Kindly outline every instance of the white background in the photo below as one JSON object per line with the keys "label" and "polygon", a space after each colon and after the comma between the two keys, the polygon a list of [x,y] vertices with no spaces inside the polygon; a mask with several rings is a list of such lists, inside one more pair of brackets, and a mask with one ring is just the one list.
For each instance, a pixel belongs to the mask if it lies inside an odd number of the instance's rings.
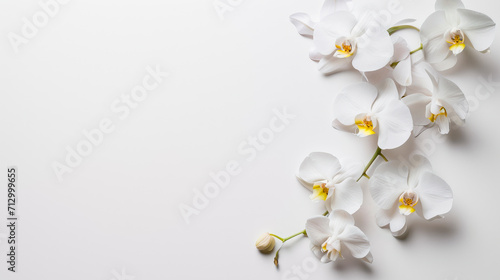
{"label": "white background", "polygon": [[[323,1],[242,1],[220,19],[211,1],[109,0],[71,0],[16,53],[8,39],[9,32],[20,34],[24,17],[30,18],[41,9],[37,1],[0,1],[0,132],[0,178],[6,175],[6,166],[19,166],[18,273],[8,272],[5,260],[7,227],[0,227],[0,279],[70,279],[74,280],[149,279],[294,279],[289,274],[293,266],[309,265],[302,279],[468,279],[497,279],[500,245],[497,213],[500,191],[498,183],[499,133],[497,125],[499,98],[496,84],[491,95],[478,99],[474,94],[491,71],[481,72],[463,54],[461,66],[445,74],[462,87],[468,97],[475,100],[467,125],[442,138],[428,155],[437,173],[452,186],[455,196],[454,209],[442,220],[428,223],[412,216],[408,237],[399,240],[375,224],[373,203],[366,190],[368,180],[362,179],[366,203],[355,215],[356,223],[370,238],[374,260],[372,266],[350,260],[322,265],[314,259],[306,237],[291,241],[281,250],[280,269],[274,268],[272,255],[262,255],[254,247],[255,238],[267,231],[286,236],[302,230],[307,218],[322,213],[323,209],[309,200],[308,191],[299,185],[294,176],[302,159],[312,151],[324,151],[367,163],[376,147],[375,139],[359,139],[331,128],[333,98],[344,85],[361,79],[357,74],[345,73],[327,77],[321,75],[307,55],[311,41],[299,36],[287,16],[300,11],[317,16]],[[95,129],[103,118],[111,118],[116,128],[70,173],[65,173],[60,183],[52,168],[54,162],[64,163],[67,146],[74,148],[84,137],[81,131]],[[181,204],[192,205],[194,193],[212,180],[209,174],[223,169],[232,159],[240,163],[241,172],[187,224],[178,210]],[[148,65],[157,66],[171,74],[125,119],[121,120],[109,108],[115,100],[142,82]],[[285,108],[296,117],[252,160],[237,151],[241,143],[265,129],[274,115],[273,110]],[[394,21],[407,17],[416,18],[418,26],[434,9],[433,1],[401,0],[405,11],[394,16]],[[497,1],[466,0],[465,7],[484,12],[500,23]],[[431,132],[386,155],[392,160],[422,150],[421,143]],[[493,65],[500,59],[500,44],[496,40],[489,55],[474,58],[481,65]],[[6,216],[6,191],[0,191],[0,217]]]}

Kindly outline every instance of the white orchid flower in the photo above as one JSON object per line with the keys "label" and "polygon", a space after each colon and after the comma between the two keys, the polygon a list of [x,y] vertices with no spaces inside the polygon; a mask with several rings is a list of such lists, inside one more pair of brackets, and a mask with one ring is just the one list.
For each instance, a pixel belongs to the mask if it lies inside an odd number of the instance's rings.
{"label": "white orchid flower", "polygon": [[432,168],[428,160],[422,156],[413,157],[416,163],[412,167],[397,161],[392,161],[384,163],[378,166],[370,180],[370,192],[375,202],[380,208],[376,215],[377,223],[380,227],[386,227],[388,224],[393,235],[398,236],[403,235],[407,228],[406,217],[414,212],[421,216],[427,220],[431,220],[447,213],[451,210],[453,199],[453,194],[451,189],[448,184],[439,177],[432,173]]}
{"label": "white orchid flower", "polygon": [[457,55],[461,53],[467,45],[471,45],[475,50],[487,53],[495,37],[495,24],[489,16],[471,10],[465,9],[461,0],[437,0],[435,5],[436,11],[427,18],[422,25],[421,30],[421,40],[424,46],[424,51],[427,61],[432,64],[437,70],[442,71],[452,68],[457,62]]}
{"label": "white orchid flower", "polygon": [[391,39],[388,33],[374,17],[372,13],[364,13],[360,16],[356,16],[352,13],[347,11],[338,11],[323,18],[316,24],[313,35],[313,40],[316,50],[323,56],[319,62],[319,69],[322,73],[327,74],[335,73],[339,71],[349,69],[353,67],[360,72],[374,71],[382,68],[387,65],[393,55],[394,50]]}
{"label": "white orchid flower", "polygon": [[[305,37],[313,38],[314,30],[315,27],[318,22],[312,19],[308,14],[304,13],[295,13],[290,16],[290,20],[297,30],[299,34]],[[325,0],[320,15],[320,20],[338,11],[348,11],[352,10],[353,5],[352,0]],[[309,55],[312,60],[317,61],[321,60],[323,56],[313,47],[310,51]]]}
{"label": "white orchid flower", "polygon": [[431,79],[433,84],[433,88],[432,92],[426,91],[422,93],[415,93],[407,96],[402,100],[410,109],[415,126],[422,128],[419,133],[427,129],[437,125],[438,129],[441,134],[448,134],[450,130],[450,123],[453,122],[460,125],[464,123],[469,109],[469,104],[464,94],[456,84],[449,80],[439,75],[437,79],[432,74],[428,73],[428,75]]}
{"label": "white orchid flower", "polygon": [[315,200],[324,201],[326,209],[331,212],[337,209],[341,209],[346,211],[351,214],[357,211],[360,207],[363,201],[363,193],[360,185],[355,180],[361,173],[363,166],[359,164],[354,164],[350,163],[342,165],[336,157],[330,154],[321,152],[315,152],[306,157],[300,165],[298,179],[305,187],[312,191],[311,199]]}
{"label": "white orchid flower", "polygon": [[344,131],[353,133],[360,137],[378,134],[378,146],[382,149],[393,149],[398,147],[405,143],[409,137],[413,128],[413,123],[411,114],[409,109],[399,98],[398,91],[394,82],[390,79],[386,79],[381,86],[379,90],[374,86],[368,83],[361,83],[350,85],[340,92],[335,101],[334,106],[334,112],[335,118],[332,124],[334,128]]}
{"label": "white orchid flower", "polygon": [[327,217],[322,216],[311,218],[307,221],[305,226],[307,234],[311,242],[311,248],[314,254],[324,263],[335,261],[339,258],[344,258],[345,253],[348,252],[355,258],[361,259],[370,263],[374,260],[370,251],[370,244],[367,237],[358,227],[354,226],[354,219],[350,214],[342,210],[336,210]]}

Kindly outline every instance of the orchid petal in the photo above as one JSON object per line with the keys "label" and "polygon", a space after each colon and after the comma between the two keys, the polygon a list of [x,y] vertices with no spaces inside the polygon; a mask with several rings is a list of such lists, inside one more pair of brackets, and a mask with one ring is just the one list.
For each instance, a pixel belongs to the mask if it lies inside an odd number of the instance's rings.
{"label": "orchid petal", "polygon": [[310,19],[310,16],[304,13],[295,13],[290,16],[290,20],[297,30],[300,35],[313,38],[312,37],[314,32],[314,27],[316,23]]}
{"label": "orchid petal", "polygon": [[472,44],[474,48],[478,51],[482,51],[486,50],[490,47],[493,42],[495,35],[495,27],[496,25],[491,18],[481,13],[470,10],[462,9],[457,10],[460,20],[460,28],[465,34]]}
{"label": "orchid petal", "polygon": [[341,91],[338,95],[334,103],[334,114],[341,123],[345,125],[354,125],[356,116],[363,113],[367,113],[371,111],[372,104],[377,97],[377,91],[376,87],[368,83],[356,83],[348,86]]}
{"label": "orchid petal", "polygon": [[363,202],[363,193],[360,185],[352,178],[348,178],[342,182],[335,185],[334,192],[332,196],[328,198],[325,202],[326,207],[329,212],[339,209],[344,210],[350,214],[354,213],[359,209]]}
{"label": "orchid petal", "polygon": [[358,258],[362,258],[366,256],[370,253],[370,244],[365,234],[357,227],[352,225],[348,225],[342,233],[337,237],[341,242],[350,252],[353,257]]}
{"label": "orchid petal", "polygon": [[414,125],[421,126],[429,124],[430,120],[426,116],[426,106],[433,101],[431,97],[420,93],[416,93],[407,96],[401,100],[408,106],[408,107],[412,115]]}
{"label": "orchid petal", "polygon": [[313,46],[309,51],[309,58],[314,61],[320,61],[324,56],[319,53]]}
{"label": "orchid petal", "polygon": [[327,217],[320,216],[318,217],[314,217],[307,220],[305,227],[307,235],[313,245],[321,247],[324,242],[330,237],[331,233],[329,225],[330,221]]}
{"label": "orchid petal", "polygon": [[469,109],[469,105],[467,100],[464,94],[460,88],[456,84],[449,80],[443,77],[439,77],[437,86],[436,91],[436,98],[442,102],[443,102],[448,111],[451,107],[460,119],[464,120],[466,117]]}
{"label": "orchid petal", "polygon": [[351,13],[344,11],[340,11],[323,18],[315,27],[313,37],[313,41],[317,49],[321,54],[326,55],[332,54],[336,48],[335,44],[338,38],[343,37],[347,37],[350,35],[352,28],[356,25],[357,21],[355,17]]}
{"label": "orchid petal", "polygon": [[444,38],[444,34],[452,28],[447,21],[446,16],[444,11],[437,11],[430,15],[424,22],[421,27],[420,37],[424,48],[423,48],[426,58],[429,63],[438,63],[446,59],[446,58],[450,52],[449,49],[449,45]]}
{"label": "orchid petal", "polygon": [[432,64],[435,70],[440,71],[445,71],[455,66],[458,60],[457,56],[455,55],[451,52],[449,52],[449,53],[445,59],[443,61],[435,63]]}
{"label": "orchid petal", "polygon": [[338,119],[334,119],[332,122],[332,127],[338,130],[349,133],[355,134],[357,130],[357,126],[355,124],[349,125],[345,125],[341,123]]}
{"label": "orchid petal", "polygon": [[354,225],[354,218],[347,212],[343,210],[336,210],[332,212],[331,212],[329,217],[330,221],[329,225],[333,236],[337,236],[344,231],[345,228],[350,225]]}
{"label": "orchid petal", "polygon": [[363,72],[374,71],[382,68],[389,63],[394,53],[394,49],[391,38],[385,30],[379,29],[376,35],[367,32],[358,39],[357,46],[357,50],[353,62],[353,67],[358,70]]}
{"label": "orchid petal", "polygon": [[408,139],[413,129],[413,120],[409,108],[400,100],[392,100],[383,111],[377,114],[377,118],[379,127],[379,131],[378,146],[382,149],[394,149],[404,144]]}
{"label": "orchid petal", "polygon": [[418,185],[421,178],[424,173],[428,172],[432,172],[432,167],[429,161],[426,157],[420,155],[416,155],[411,157],[411,167],[409,170],[408,182],[408,186],[411,188],[416,188]]}
{"label": "orchid petal", "polygon": [[393,161],[383,163],[377,167],[374,174],[370,180],[370,192],[375,203],[382,209],[390,209],[399,200],[399,196],[405,191],[407,184],[408,168],[400,163]]}
{"label": "orchid petal", "polygon": [[444,11],[446,13],[446,17],[449,23],[453,25],[457,25],[459,22],[459,18],[457,13],[457,9],[461,9],[465,8],[461,0],[437,0],[435,5],[435,9]]}
{"label": "orchid petal", "polygon": [[309,183],[313,183],[319,181],[326,180],[330,180],[341,170],[341,166],[339,160],[334,156],[327,153],[318,152],[314,152],[304,159],[302,163],[299,168],[299,177],[305,181]]}
{"label": "orchid petal", "polygon": [[352,0],[325,0],[325,1],[322,7],[320,17],[323,18],[332,14],[339,11],[349,11],[352,3]]}
{"label": "orchid petal", "polygon": [[399,61],[399,62],[395,67],[393,73],[394,80],[399,84],[403,86],[408,86],[412,85],[413,81],[412,80],[412,63],[411,58],[409,55],[408,57],[404,59]]}
{"label": "orchid petal", "polygon": [[326,55],[328,56],[324,56],[319,60],[318,69],[321,73],[326,74],[332,74],[347,70],[352,69],[352,57],[344,58],[338,58],[332,55]]}
{"label": "orchid petal", "polygon": [[453,193],[449,185],[442,179],[434,174],[429,172],[426,172],[421,176],[418,187],[414,190],[418,193],[421,205],[424,218],[428,220],[435,218],[437,216],[442,215],[448,213],[451,209],[453,201]]}

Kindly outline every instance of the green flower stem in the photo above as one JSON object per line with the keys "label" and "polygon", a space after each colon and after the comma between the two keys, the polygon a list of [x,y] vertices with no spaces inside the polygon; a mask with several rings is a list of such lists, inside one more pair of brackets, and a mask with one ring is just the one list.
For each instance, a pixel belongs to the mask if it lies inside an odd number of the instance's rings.
{"label": "green flower stem", "polygon": [[423,48],[423,44],[421,44],[420,47],[410,52],[410,55],[416,53],[418,51],[422,50]]}
{"label": "green flower stem", "polygon": [[[420,47],[410,52],[410,56],[411,55],[423,49],[423,44],[421,44]],[[395,61],[397,62],[393,62],[390,66],[390,67],[394,68],[398,65],[400,61]]]}
{"label": "green flower stem", "polygon": [[366,177],[366,178],[370,179],[370,178],[367,174],[368,169],[372,166],[373,162],[377,159],[378,156],[382,157],[385,161],[389,161],[388,160],[382,153],[382,149],[379,147],[378,146],[376,151],[367,165],[364,170],[362,174],[357,180],[357,182],[361,180],[362,177]]}
{"label": "green flower stem", "polygon": [[400,30],[407,29],[413,29],[419,32],[420,32],[420,29],[414,26],[410,25],[401,25],[399,26],[395,26],[388,29],[387,32],[391,35]]}
{"label": "green flower stem", "polygon": [[278,268],[279,263],[278,258],[279,260],[279,252],[283,246],[285,242],[295,237],[304,234],[302,235],[307,235],[306,230],[304,230],[302,231],[285,238],[283,238],[274,234],[270,233],[270,235],[278,239],[282,242],[282,244],[275,254],[274,263]]}
{"label": "green flower stem", "polygon": [[271,236],[275,237],[280,240],[280,241],[284,243],[285,242],[297,236],[302,234],[306,235],[306,230],[304,230],[302,231],[297,233],[286,238],[283,238],[274,234],[272,234],[270,233]]}

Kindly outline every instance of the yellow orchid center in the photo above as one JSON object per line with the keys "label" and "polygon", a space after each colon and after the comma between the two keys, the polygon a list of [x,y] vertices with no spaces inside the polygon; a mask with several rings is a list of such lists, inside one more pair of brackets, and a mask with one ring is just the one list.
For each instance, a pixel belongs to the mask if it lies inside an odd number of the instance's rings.
{"label": "yellow orchid center", "polygon": [[321,247],[321,251],[324,253],[327,253],[329,258],[334,257],[332,258],[337,259],[338,257],[343,258],[342,254],[341,253],[340,246],[337,250],[334,245],[327,246],[330,244],[328,243],[330,239],[329,239],[323,243]]}
{"label": "yellow orchid center", "polygon": [[435,122],[438,117],[438,116],[443,115],[446,117],[447,117],[447,112],[445,108],[443,107],[441,107],[438,114],[433,114],[432,112],[429,118],[429,119],[431,122]]}
{"label": "yellow orchid center", "polygon": [[336,52],[334,54],[335,57],[342,58],[346,58],[352,56],[354,53],[354,46],[347,40],[339,44],[336,44],[336,48],[337,48]]}
{"label": "yellow orchid center", "polygon": [[399,205],[399,210],[401,214],[405,215],[409,215],[415,211],[414,206],[418,203],[419,199],[417,194],[411,191],[406,191],[408,192],[404,192],[400,197],[399,200],[401,203],[400,207]]}
{"label": "yellow orchid center", "polygon": [[329,189],[326,185],[326,183],[318,183],[313,185],[313,193],[310,198],[314,200],[315,199],[317,199],[326,200],[328,196],[329,190]]}
{"label": "yellow orchid center", "polygon": [[455,31],[450,34],[450,38],[446,41],[452,46],[449,47],[450,51],[451,51],[456,55],[462,52],[464,49],[466,45],[464,43],[465,40],[464,39],[463,33],[460,31]]}
{"label": "yellow orchid center", "polygon": [[367,116],[362,117],[364,118],[357,118],[355,119],[355,123],[357,126],[359,130],[359,133],[365,135],[371,135],[375,134],[373,121],[372,121],[371,117]]}

